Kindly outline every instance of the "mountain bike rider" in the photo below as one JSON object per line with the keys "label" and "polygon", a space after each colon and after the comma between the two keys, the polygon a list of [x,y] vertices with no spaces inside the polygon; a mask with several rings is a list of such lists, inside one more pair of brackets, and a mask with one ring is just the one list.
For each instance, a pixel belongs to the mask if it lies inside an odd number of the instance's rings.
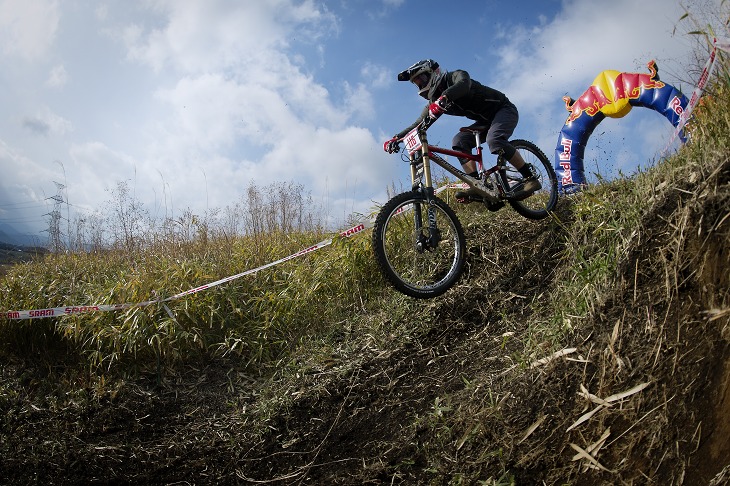
{"label": "mountain bike rider", "polygon": [[[385,152],[393,153],[399,150],[398,141],[428,116],[436,118],[442,114],[457,116],[463,116],[475,121],[469,128],[481,127],[489,129],[481,133],[480,140],[486,142],[492,155],[500,153],[523,175],[523,186],[513,189],[522,198],[540,189],[541,185],[529,165],[509,142],[509,138],[512,134],[518,122],[518,111],[504,93],[473,80],[465,70],[457,70],[449,72],[441,70],[438,63],[430,59],[417,62],[397,75],[399,81],[410,81],[419,89],[419,95],[429,101],[419,117],[412,125],[397,134],[383,145]],[[473,133],[460,131],[453,137],[452,146],[454,150],[470,153],[477,146]],[[470,176],[478,178],[476,162],[463,158],[459,158],[464,172]],[[475,190],[458,191],[455,196],[462,202],[471,202],[471,195],[480,200],[481,198]]]}

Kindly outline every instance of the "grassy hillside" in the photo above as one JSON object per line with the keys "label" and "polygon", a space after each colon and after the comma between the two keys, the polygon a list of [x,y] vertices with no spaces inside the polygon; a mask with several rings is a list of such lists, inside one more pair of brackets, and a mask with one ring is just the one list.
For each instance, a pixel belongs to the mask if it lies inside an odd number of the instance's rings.
{"label": "grassy hillside", "polygon": [[[693,121],[691,144],[646,172],[594,187],[561,202],[553,220],[531,223],[507,209],[492,214],[471,205],[458,208],[469,244],[468,270],[455,289],[433,301],[415,301],[391,291],[376,271],[367,236],[340,240],[326,249],[169,304],[170,313],[158,304],[122,312],[0,323],[0,480],[4,484],[107,482],[224,484],[726,484],[730,471],[730,94],[718,88]],[[286,233],[254,238],[194,238],[182,243],[161,242],[133,251],[56,255],[14,267],[0,281],[0,309],[27,309],[70,304],[135,302],[172,294],[281,258],[323,239],[322,234]]]}

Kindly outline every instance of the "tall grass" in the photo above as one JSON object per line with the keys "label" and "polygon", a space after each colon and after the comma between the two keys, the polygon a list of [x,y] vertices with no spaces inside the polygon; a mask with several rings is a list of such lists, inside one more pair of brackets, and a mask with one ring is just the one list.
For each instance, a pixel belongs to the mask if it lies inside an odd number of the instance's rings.
{"label": "tall grass", "polygon": [[[244,363],[252,366],[277,359],[307,334],[319,332],[327,322],[339,322],[366,305],[371,294],[380,290],[366,238],[336,238],[331,247],[177,300],[111,312],[97,312],[36,320],[0,322],[0,346],[6,351],[22,356],[60,350],[77,358],[90,367],[108,369],[120,363],[128,369],[151,368],[193,360],[204,360],[220,356],[237,356]],[[11,268],[0,282],[0,307],[4,310],[37,309],[62,306],[137,303],[160,299],[281,259],[321,241],[327,234],[307,214],[293,209],[306,206],[295,187],[288,196],[289,202],[265,205],[261,192],[251,186],[247,193],[252,210],[239,213],[247,234],[211,233],[201,219],[189,212],[179,219],[175,231],[139,234],[135,224],[120,224],[131,213],[117,212],[120,228],[125,228],[107,248],[54,254]]]}

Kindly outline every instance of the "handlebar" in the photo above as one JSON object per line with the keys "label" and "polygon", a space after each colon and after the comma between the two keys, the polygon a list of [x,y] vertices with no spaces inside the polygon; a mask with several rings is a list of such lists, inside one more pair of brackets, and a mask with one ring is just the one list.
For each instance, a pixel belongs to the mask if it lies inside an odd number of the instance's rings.
{"label": "handlebar", "polygon": [[[419,130],[428,130],[435,122],[441,115],[435,116],[435,117],[429,113],[430,114],[426,114],[419,124],[414,127]],[[406,137],[397,138],[397,142],[398,150],[396,151],[390,151],[390,153],[396,153],[401,150],[400,145]],[[453,102],[448,102],[443,108],[447,111],[453,104]]]}
{"label": "handlebar", "polygon": [[[442,115],[434,116],[429,113],[424,118],[417,126],[422,129],[426,130]],[[448,101],[443,107],[444,111],[448,111],[449,108],[453,105],[453,101]]]}

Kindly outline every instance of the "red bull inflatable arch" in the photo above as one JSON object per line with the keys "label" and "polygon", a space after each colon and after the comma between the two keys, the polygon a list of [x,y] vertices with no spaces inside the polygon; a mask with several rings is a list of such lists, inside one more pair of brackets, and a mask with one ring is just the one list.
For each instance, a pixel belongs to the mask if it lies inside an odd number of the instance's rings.
{"label": "red bull inflatable arch", "polygon": [[[638,73],[624,73],[612,70],[603,71],[594,80],[591,86],[576,100],[564,96],[566,108],[570,113],[560,133],[555,153],[555,170],[558,177],[559,192],[569,194],[579,191],[586,183],[583,159],[587,142],[597,125],[607,117],[620,118],[629,113],[634,106],[650,108],[662,114],[676,127],[680,122],[681,116],[687,106],[688,100],[679,90],[659,80],[656,62],[652,60],[647,64],[650,74]],[[683,143],[685,137],[680,133]]]}

